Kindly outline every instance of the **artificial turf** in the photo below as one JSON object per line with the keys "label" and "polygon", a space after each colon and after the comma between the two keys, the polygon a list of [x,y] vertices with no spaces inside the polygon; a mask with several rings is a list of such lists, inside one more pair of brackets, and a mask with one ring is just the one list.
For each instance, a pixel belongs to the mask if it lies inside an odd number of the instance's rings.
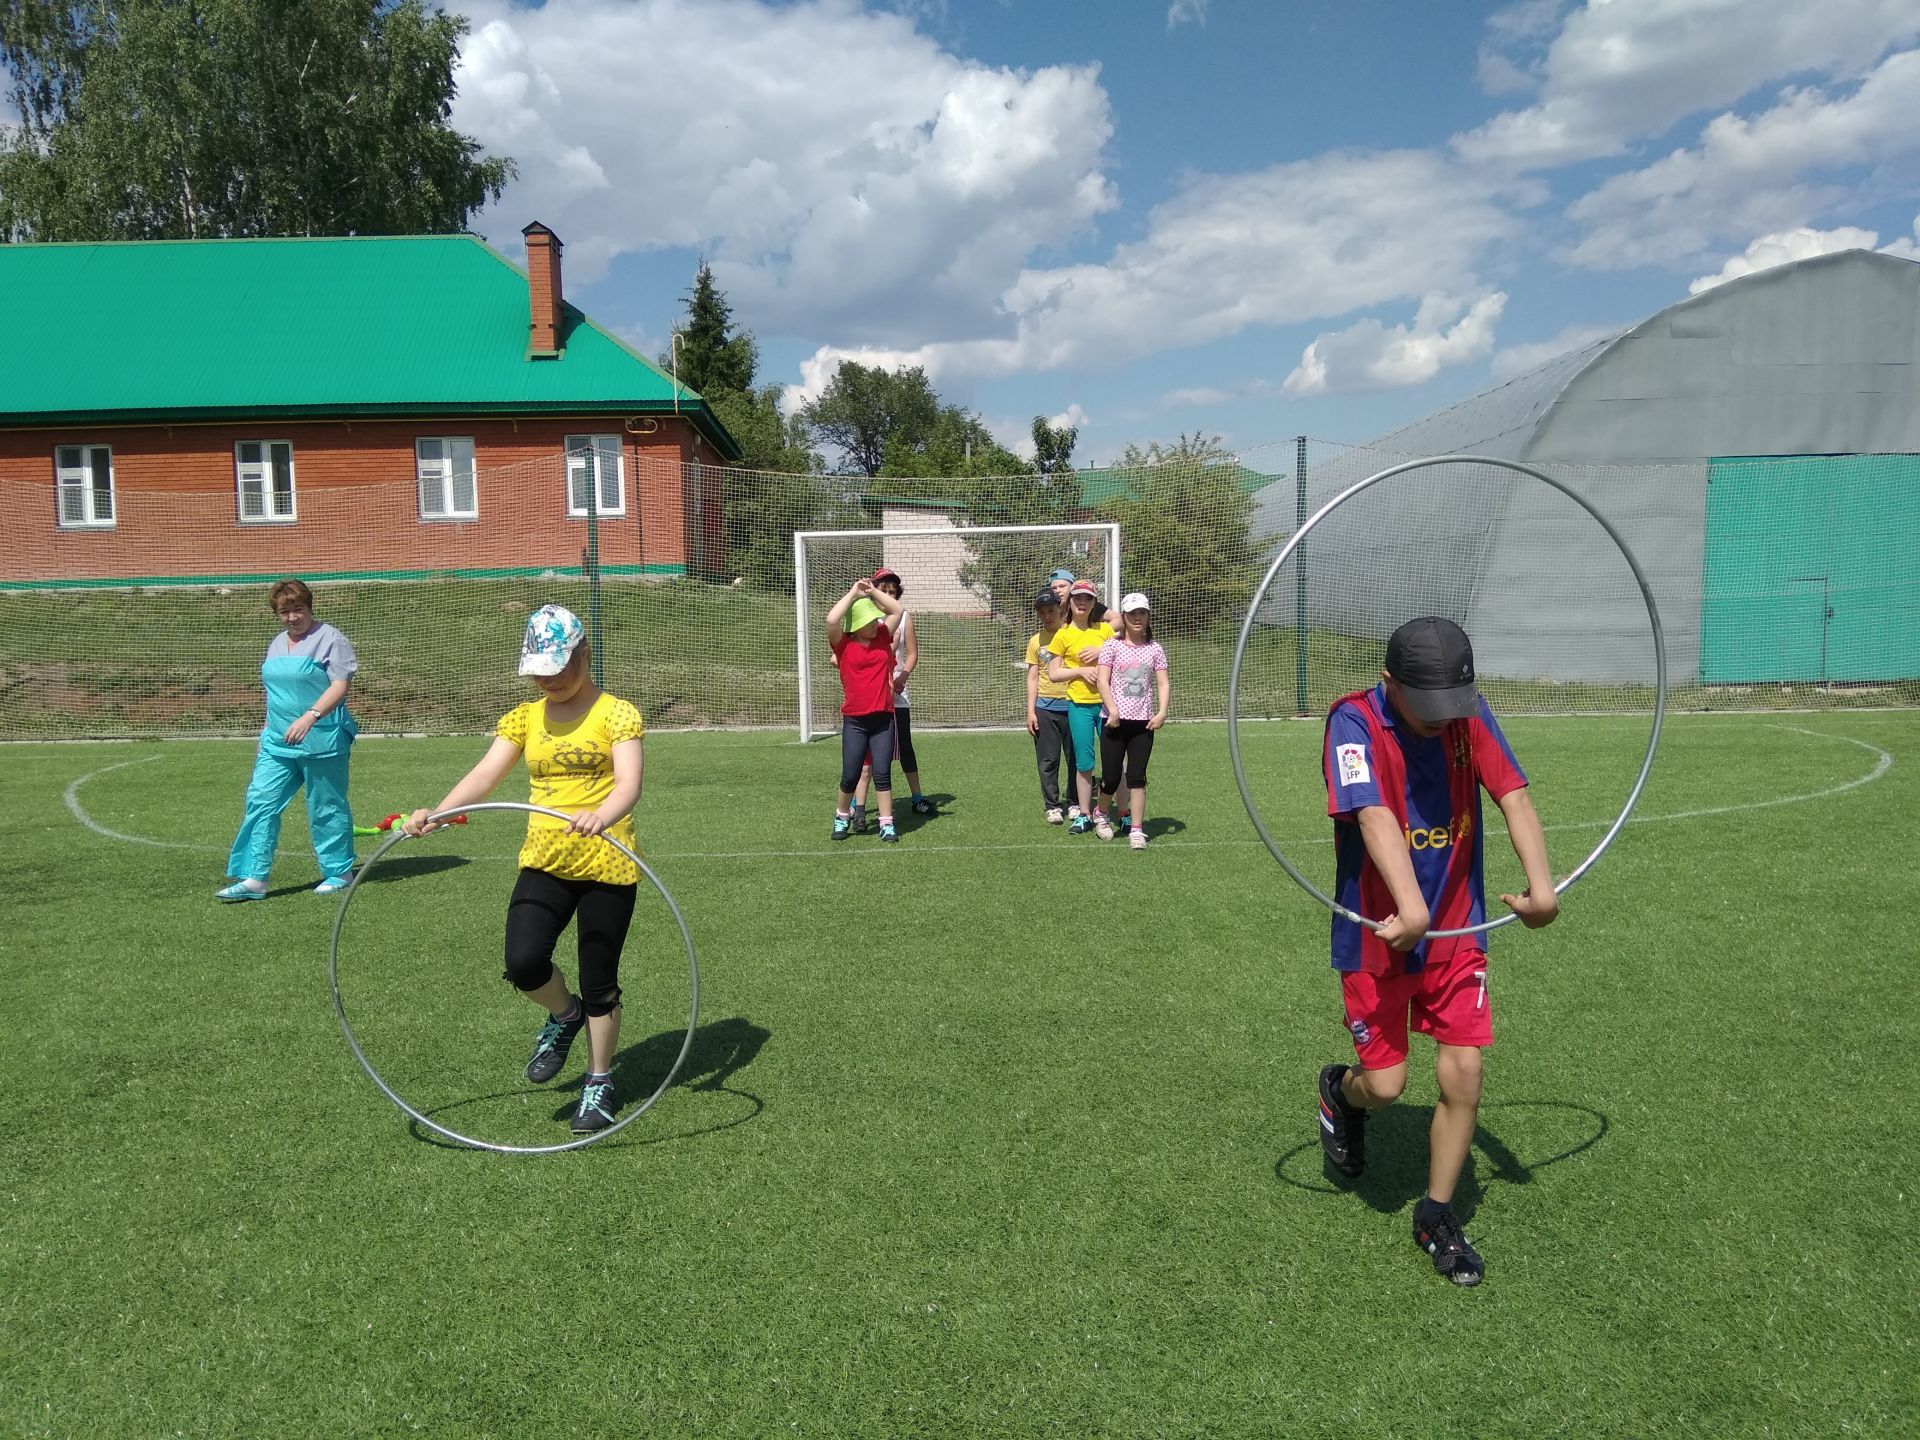
{"label": "artificial turf", "polygon": [[[359,1070],[334,1023],[325,976],[330,921],[295,807],[268,903],[213,904],[251,756],[238,742],[8,746],[0,769],[7,1101],[0,1109],[0,1435],[1681,1436],[1915,1433],[1915,901],[1920,715],[1859,713],[1673,720],[1641,812],[1545,931],[1492,938],[1498,1034],[1465,1200],[1489,1276],[1476,1292],[1442,1282],[1408,1239],[1434,1085],[1419,1041],[1407,1099],[1374,1123],[1369,1174],[1350,1186],[1324,1174],[1314,1131],[1314,1072],[1348,1051],[1325,958],[1327,920],[1252,839],[1216,725],[1171,727],[1154,757],[1152,847],[1142,855],[1043,825],[1024,734],[925,734],[920,761],[942,809],[892,846],[826,839],[835,754],[768,735],[657,734],[647,741],[642,847],[686,911],[700,950],[704,1002],[690,1066],[649,1115],[606,1144],[569,1156],[511,1159],[457,1149],[409,1127]],[[519,1079],[538,1016],[499,981],[499,930],[519,824],[498,815],[396,851],[355,893],[341,984],[364,1045],[398,1087],[445,1122],[517,1144],[562,1140],[582,1055],[548,1088]],[[1645,722],[1526,719],[1508,727],[1537,792],[1559,871],[1586,854],[1629,784]],[[623,1088],[651,1089],[685,1025],[687,974],[662,909],[644,904],[627,952]],[[1314,783],[1317,726],[1281,724],[1249,731],[1246,750],[1268,820],[1312,874],[1330,868]],[[432,801],[482,742],[366,740],[355,750],[352,793],[363,816]]]}

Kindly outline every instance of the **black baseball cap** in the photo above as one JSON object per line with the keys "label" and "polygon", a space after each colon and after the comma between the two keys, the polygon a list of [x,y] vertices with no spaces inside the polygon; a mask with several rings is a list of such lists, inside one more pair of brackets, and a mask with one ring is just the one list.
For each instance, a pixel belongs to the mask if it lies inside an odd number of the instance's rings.
{"label": "black baseball cap", "polygon": [[1387,644],[1385,669],[1398,683],[1406,705],[1418,720],[1435,725],[1476,715],[1479,703],[1471,642],[1458,624],[1441,617],[1429,616],[1411,620],[1394,631]]}
{"label": "black baseball cap", "polygon": [[1035,597],[1033,607],[1037,609],[1048,606],[1061,606],[1063,602],[1060,596],[1049,587],[1040,590]]}

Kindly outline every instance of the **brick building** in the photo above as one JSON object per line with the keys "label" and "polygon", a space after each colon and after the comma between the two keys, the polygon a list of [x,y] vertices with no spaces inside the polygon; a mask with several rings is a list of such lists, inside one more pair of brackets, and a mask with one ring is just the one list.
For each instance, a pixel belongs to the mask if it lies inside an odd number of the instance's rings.
{"label": "brick building", "polygon": [[11,341],[0,354],[0,585],[185,581],[242,576],[381,577],[435,571],[494,574],[579,567],[591,529],[602,567],[611,574],[702,574],[722,556],[719,489],[688,478],[739,458],[739,447],[704,402],[563,300],[560,240],[540,224],[528,225],[526,273],[470,235],[0,246],[0,318]]}

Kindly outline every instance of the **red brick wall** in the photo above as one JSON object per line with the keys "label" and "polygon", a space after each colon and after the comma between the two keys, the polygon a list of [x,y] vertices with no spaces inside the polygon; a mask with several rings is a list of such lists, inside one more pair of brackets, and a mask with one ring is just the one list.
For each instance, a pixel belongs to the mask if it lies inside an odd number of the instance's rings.
{"label": "red brick wall", "polygon": [[[586,520],[568,517],[563,437],[594,433],[623,435],[626,515],[600,518],[600,562],[677,569],[687,565],[696,527],[718,534],[718,506],[702,506],[683,492],[683,461],[719,459],[686,422],[663,417],[651,433],[626,433],[620,417],[569,418],[266,422],[201,426],[76,427],[72,429],[0,430],[0,581],[474,568],[576,567],[586,540]],[[420,436],[471,436],[475,442],[478,520],[421,521],[413,441]],[[55,448],[64,444],[103,444],[112,446],[116,520],[111,530],[60,529],[55,513]],[[296,522],[242,524],[237,517],[234,444],[253,439],[290,441],[293,446]]]}

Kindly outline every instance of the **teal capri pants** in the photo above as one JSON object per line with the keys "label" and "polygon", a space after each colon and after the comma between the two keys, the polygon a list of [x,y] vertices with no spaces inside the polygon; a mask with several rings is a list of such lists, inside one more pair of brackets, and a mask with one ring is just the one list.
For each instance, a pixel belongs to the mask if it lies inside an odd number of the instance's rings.
{"label": "teal capri pants", "polygon": [[1098,760],[1101,702],[1090,703],[1070,702],[1069,720],[1074,754],[1074,767],[1077,772],[1091,774],[1095,769]]}

